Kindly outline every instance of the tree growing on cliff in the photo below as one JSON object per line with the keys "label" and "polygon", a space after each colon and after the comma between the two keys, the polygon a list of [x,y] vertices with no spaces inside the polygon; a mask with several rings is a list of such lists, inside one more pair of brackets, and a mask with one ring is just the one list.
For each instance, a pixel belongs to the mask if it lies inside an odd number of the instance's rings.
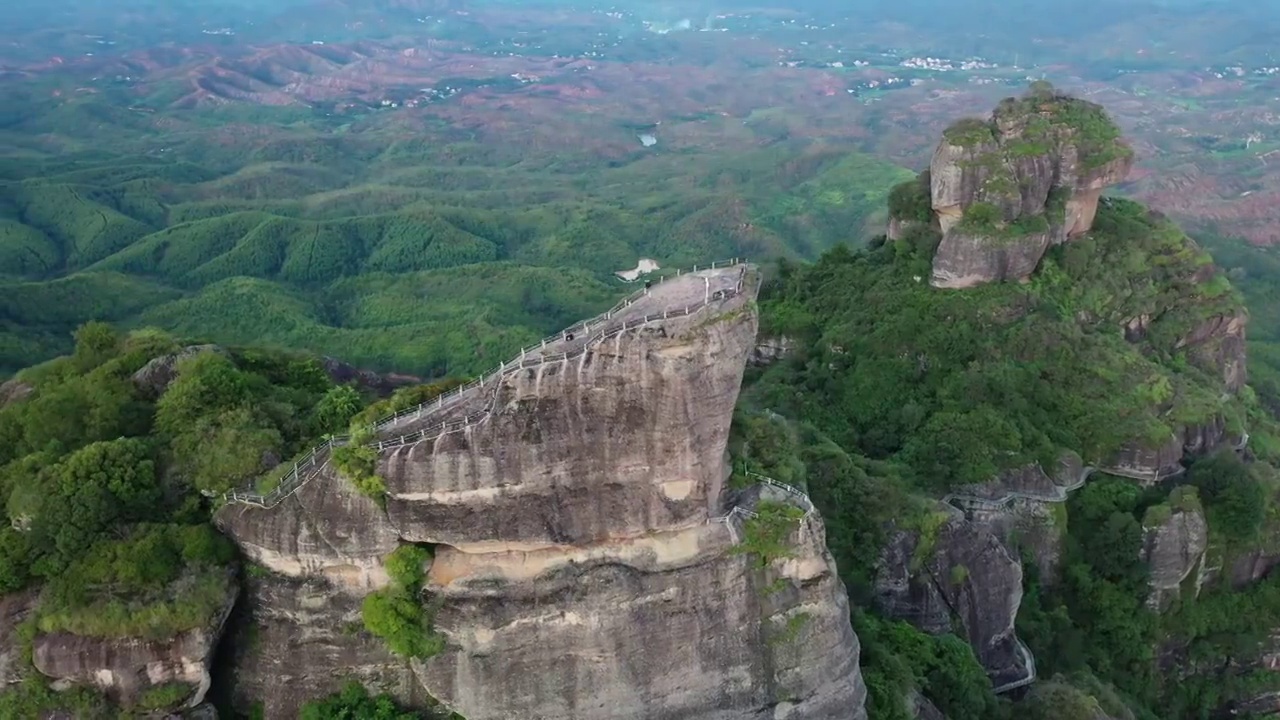
{"label": "tree growing on cliff", "polygon": [[362,606],[362,617],[367,630],[384,641],[393,653],[406,657],[425,659],[439,653],[445,648],[445,638],[432,629],[434,608],[425,607],[422,595],[422,585],[425,579],[424,566],[430,559],[430,553],[419,546],[405,545],[390,553],[383,561],[392,582],[389,586],[366,596]]}

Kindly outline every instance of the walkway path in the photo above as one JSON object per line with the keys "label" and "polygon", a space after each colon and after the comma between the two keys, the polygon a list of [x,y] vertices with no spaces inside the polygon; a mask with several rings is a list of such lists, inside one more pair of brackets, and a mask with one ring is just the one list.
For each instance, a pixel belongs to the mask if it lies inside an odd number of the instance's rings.
{"label": "walkway path", "polygon": [[[965,508],[992,511],[1006,508],[1012,502],[1019,499],[1050,503],[1066,502],[1070,493],[1084,486],[1093,473],[1099,472],[1146,481],[1147,477],[1141,477],[1111,469],[1085,466],[1075,481],[1066,486],[1055,486],[1052,494],[1041,494],[1011,491],[998,498],[994,499],[961,493],[949,493],[939,500],[951,514],[964,516]],[[1025,676],[1021,679],[994,688],[993,692],[1000,694],[1029,685],[1036,680],[1036,666],[1034,656],[1026,645],[1018,638],[1019,649],[1024,658]],[[1234,448],[1236,452],[1244,451],[1250,435],[1246,432]],[[1163,477],[1166,479],[1180,475],[1185,471],[1185,467]],[[1158,473],[1154,481],[1158,482],[1161,478]]]}
{"label": "walkway path", "polygon": [[[629,296],[605,313],[577,324],[522,350],[519,356],[483,376],[420,405],[379,420],[372,429],[379,438],[366,446],[382,451],[430,439],[468,428],[486,420],[496,400],[498,380],[514,372],[580,356],[592,345],[638,327],[692,314],[712,303],[732,297],[742,291],[747,266],[744,261],[733,260],[664,277],[658,282]],[[328,463],[332,448],[349,444],[350,436],[343,435],[331,438],[297,462],[272,491],[262,494],[249,489],[232,490],[223,496],[226,502],[249,504],[265,508],[273,507],[321,472]],[[393,434],[400,427],[421,422],[456,407],[468,398],[484,397],[484,403],[475,412],[399,435]]]}

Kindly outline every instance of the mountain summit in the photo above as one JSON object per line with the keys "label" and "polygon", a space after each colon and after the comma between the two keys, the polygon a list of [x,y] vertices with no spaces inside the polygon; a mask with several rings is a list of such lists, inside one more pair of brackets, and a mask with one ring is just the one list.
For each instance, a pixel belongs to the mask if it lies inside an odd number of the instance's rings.
{"label": "mountain summit", "polygon": [[1047,82],[1036,82],[1022,98],[1005,98],[988,119],[963,119],[951,125],[936,148],[928,172],[895,192],[891,213],[897,232],[922,224],[941,234],[932,269],[931,283],[936,287],[963,288],[997,280],[1026,280],[1049,247],[1085,233],[1092,227],[1103,188],[1123,181],[1132,167],[1133,153],[1100,105],[1057,93]]}

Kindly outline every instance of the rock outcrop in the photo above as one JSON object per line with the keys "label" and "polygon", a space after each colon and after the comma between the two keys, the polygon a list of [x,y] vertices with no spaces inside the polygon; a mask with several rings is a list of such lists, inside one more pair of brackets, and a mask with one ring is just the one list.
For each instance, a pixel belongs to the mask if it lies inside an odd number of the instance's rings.
{"label": "rock outcrop", "polygon": [[918,692],[912,692],[907,699],[907,707],[913,718],[917,720],[947,720],[946,716],[934,705],[926,698]]}
{"label": "rock outcrop", "polygon": [[786,336],[760,338],[752,352],[749,361],[753,366],[766,366],[784,358],[794,350],[795,343],[792,338]]}
{"label": "rock outcrop", "polygon": [[1176,349],[1187,349],[1191,360],[1202,367],[1215,368],[1220,372],[1225,386],[1231,392],[1236,392],[1243,388],[1247,380],[1247,366],[1245,340],[1247,317],[1244,310],[1228,314],[1216,315],[1203,322],[1190,334],[1179,340]]}
{"label": "rock outcrop", "polygon": [[31,396],[35,390],[34,386],[26,382],[15,379],[11,379],[0,384],[0,408],[19,402]]}
{"label": "rock outcrop", "polygon": [[[1163,611],[1180,596],[1184,583],[1194,574],[1202,571],[1208,543],[1208,528],[1194,486],[1181,486],[1172,493],[1167,502],[1148,509],[1143,520],[1144,540],[1141,557],[1150,570],[1147,604],[1152,610]],[[1190,590],[1192,594],[1198,594],[1200,584],[1196,576]]]}
{"label": "rock outcrop", "polygon": [[1066,452],[1060,456],[1050,475],[1038,462],[1004,471],[987,483],[961,487],[946,497],[949,503],[965,512],[968,519],[984,527],[994,534],[1009,548],[1020,548],[1033,559],[1040,582],[1045,587],[1055,584],[1066,530],[1066,502],[1071,492],[1082,487],[1093,472],[1092,468],[1085,467],[1078,453]]}
{"label": "rock outcrop", "polygon": [[927,222],[939,228],[943,236],[933,257],[932,285],[939,287],[964,288],[1000,280],[1025,280],[1035,269],[1048,248],[1091,229],[1103,188],[1123,181],[1131,168],[1133,154],[1099,105],[1057,94],[1049,85],[1037,82],[1025,97],[1003,100],[988,120],[968,119],[950,126],[932,157],[928,174],[929,215],[920,213],[921,201],[891,203],[891,236],[902,236],[910,224]]}
{"label": "rock outcrop", "polygon": [[[174,352],[151,359],[132,376],[133,384],[150,397],[159,397],[177,377],[179,363],[188,358],[207,352],[225,354],[227,350],[217,345],[203,344],[186,346]],[[397,388],[420,383],[421,379],[414,376],[395,374],[381,375],[373,371],[363,370],[333,358],[323,357],[320,366],[333,382],[340,384],[354,384],[358,389],[381,396],[389,394]],[[4,386],[0,385],[0,407],[4,404]]]}
{"label": "rock outcrop", "polygon": [[[377,474],[386,480],[385,507],[355,491],[323,452],[296,491],[255,504],[229,503],[216,519],[253,559],[275,572],[313,584],[323,578],[353,598],[387,581],[381,559],[404,540],[437,545],[426,587],[435,611],[435,628],[448,639],[445,652],[413,667],[422,688],[471,720],[539,719],[584,720],[739,718],[862,720],[864,694],[845,592],[824,544],[821,519],[811,512],[793,537],[791,556],[761,566],[741,550],[749,530],[734,509],[748,508],[759,496],[729,491],[725,447],[742,374],[756,343],[755,274],[739,266],[669,280],[622,309],[576,327],[525,354],[469,389],[379,428]],[[262,678],[241,700],[279,695],[281,713],[296,708],[300,695],[281,686],[292,682],[310,696],[341,685],[325,675],[356,642],[326,641],[333,647],[307,672],[280,653],[306,654],[283,641],[254,661]],[[299,599],[279,592],[260,596],[261,614],[297,625]],[[362,677],[368,682],[401,671],[380,664]],[[341,614],[342,604],[315,613]],[[313,618],[308,625],[333,626]]]}
{"label": "rock outcrop", "polygon": [[928,517],[925,530],[896,532],[888,541],[879,561],[875,583],[876,603],[887,616],[908,622],[925,632],[936,635],[954,632],[967,640],[996,687],[1026,679],[1030,669],[1014,631],[1014,623],[1022,596],[1022,565],[988,529],[949,512],[942,514]]}
{"label": "rock outcrop", "polygon": [[1163,478],[1168,478],[1181,474],[1184,470],[1181,461],[1184,455],[1182,438],[1175,432],[1164,443],[1154,443],[1142,441],[1132,441],[1126,444],[1112,457],[1102,464],[1102,469],[1110,474],[1139,481],[1145,485],[1157,484]]}
{"label": "rock outcrop", "polygon": [[188,631],[164,640],[150,640],[142,638],[104,638],[79,636],[63,632],[38,634],[33,641],[33,664],[40,673],[63,683],[96,686],[113,699],[127,706],[131,705],[149,688],[172,684],[190,685],[191,692],[185,703],[186,708],[201,704],[211,684],[210,669],[218,642],[238,594],[238,585],[230,582],[224,608],[204,627]]}
{"label": "rock outcrop", "polygon": [[421,383],[421,377],[393,373],[381,374],[368,370],[361,369],[332,357],[324,357],[321,362],[321,366],[332,381],[338,384],[353,384],[359,389],[380,396],[388,395],[398,388]]}
{"label": "rock outcrop", "polygon": [[291,578],[269,573],[253,573],[246,582],[245,595],[247,613],[233,622],[232,646],[236,651],[233,663],[235,705],[247,708],[261,702],[265,718],[297,717],[297,709],[305,702],[337,691],[352,679],[392,695],[410,707],[420,705],[427,699],[408,662],[391,654],[380,640],[364,631],[361,616],[361,595],[322,577]]}
{"label": "rock outcrop", "polygon": [[0,689],[22,681],[24,665],[21,657],[22,645],[19,639],[19,625],[30,617],[36,606],[38,592],[34,589],[0,596]]}
{"label": "rock outcrop", "polygon": [[[857,667],[857,640],[847,622],[848,604],[825,543],[822,523],[815,513],[791,530],[791,553],[761,568],[753,556],[735,551],[735,537],[753,530],[736,519],[583,548],[471,555],[449,549],[437,556],[429,580],[444,605],[435,626],[451,638],[449,650],[421,666],[423,685],[470,720],[503,720],[519,707],[521,717],[550,720],[554,718],[630,719],[655,718],[759,719],[860,718],[865,691]],[[591,689],[586,693],[547,692],[547,688],[580,687]]]}
{"label": "rock outcrop", "polygon": [[132,375],[132,381],[139,390],[150,397],[158,398],[177,377],[179,364],[184,360],[206,352],[226,353],[221,347],[210,344],[186,346],[175,352],[153,358]]}

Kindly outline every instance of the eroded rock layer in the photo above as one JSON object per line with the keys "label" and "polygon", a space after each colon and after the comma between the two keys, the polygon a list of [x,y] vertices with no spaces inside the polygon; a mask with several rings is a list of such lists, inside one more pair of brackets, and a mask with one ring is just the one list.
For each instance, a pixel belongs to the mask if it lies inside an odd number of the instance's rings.
{"label": "eroded rock layer", "polygon": [[[419,667],[424,686],[470,720],[507,719],[515,707],[528,719],[636,720],[861,718],[865,692],[858,670],[858,643],[848,623],[848,606],[815,514],[795,532],[793,556],[761,569],[751,556],[733,550],[735,530],[720,522],[647,536],[642,540],[535,552],[511,552],[476,558],[452,550],[438,557],[431,578],[445,604],[436,626],[451,637],[450,650]],[[548,686],[575,690],[547,693]]]}
{"label": "eroded rock layer", "polygon": [[[404,540],[437,545],[426,591],[448,649],[415,667],[419,686],[471,720],[519,718],[558,720],[740,718],[862,720],[864,693],[846,594],[824,545],[821,519],[801,497],[809,512],[795,532],[789,556],[763,564],[742,549],[746,534],[741,507],[761,497],[727,490],[726,444],[744,367],[756,344],[755,272],[744,265],[668,279],[632,303],[529,350],[475,387],[379,427],[377,471],[388,487],[384,506],[356,492],[323,451],[297,490],[278,501],[228,504],[217,521],[256,562],[283,576],[259,591],[254,603],[273,637],[244,668],[257,684],[241,689],[242,703],[267,697],[285,715],[305,696],[334,687],[321,677],[347,663],[370,686],[400,682],[396,666],[378,661],[359,637],[339,638],[334,627],[353,620],[358,596],[388,582],[381,559]],[[335,593],[327,607],[319,605],[317,583]],[[314,649],[296,641],[314,635]]]}
{"label": "eroded rock layer", "polygon": [[1027,679],[1031,670],[1013,627],[1022,596],[1022,565],[987,527],[949,513],[945,520],[938,518],[936,529],[930,532],[902,531],[891,537],[879,561],[875,584],[876,602],[887,616],[905,621],[930,634],[956,633],[967,639],[996,688]]}
{"label": "eroded rock layer", "polygon": [[235,700],[238,707],[249,708],[260,705],[266,718],[295,718],[302,703],[333,693],[352,680],[393,695],[410,706],[422,702],[426,697],[407,661],[390,654],[381,641],[364,631],[361,616],[361,596],[323,578],[288,578],[272,573],[250,578],[245,591],[246,615],[233,624],[232,635]]}
{"label": "eroded rock layer", "polygon": [[905,187],[891,208],[890,239],[903,236],[909,226],[933,225],[942,236],[933,257],[932,285],[939,287],[963,288],[1001,280],[1027,280],[1049,247],[1091,230],[1103,188],[1123,181],[1131,168],[1133,155],[1099,105],[1057,94],[1050,87],[1037,85],[1024,97],[1003,100],[989,119],[962,120],[949,128],[932,156],[927,178],[918,191],[928,199],[909,200]]}

